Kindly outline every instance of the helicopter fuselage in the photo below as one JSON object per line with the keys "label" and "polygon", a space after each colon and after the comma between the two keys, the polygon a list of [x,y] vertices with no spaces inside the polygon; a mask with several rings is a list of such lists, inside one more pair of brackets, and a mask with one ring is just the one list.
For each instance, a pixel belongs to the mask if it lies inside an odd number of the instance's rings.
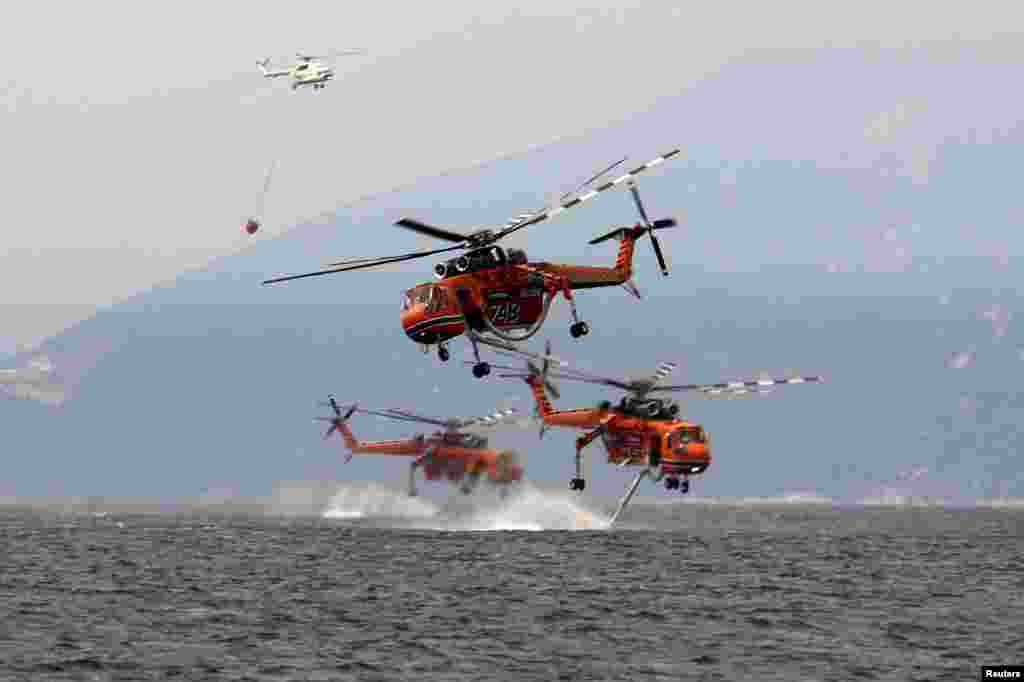
{"label": "helicopter fuselage", "polygon": [[436,281],[419,284],[403,294],[401,324],[408,337],[419,344],[429,345],[441,343],[465,333],[467,322],[474,330],[482,332],[486,329],[482,316],[501,330],[533,327],[545,312],[545,294],[553,295],[560,286],[572,290],[621,285],[632,275],[632,259],[635,241],[644,232],[639,227],[625,231],[615,262],[611,267],[571,265],[527,261],[525,252],[514,249],[506,250],[494,245],[470,251],[463,255],[437,264],[435,268]]}
{"label": "helicopter fuselage", "polygon": [[678,405],[671,400],[641,397],[626,397],[616,406],[606,401],[592,408],[555,410],[548,399],[542,382],[535,376],[527,380],[537,404],[538,414],[547,426],[571,428],[594,433],[601,428],[600,438],[606,450],[609,464],[655,467],[668,479],[688,478],[705,472],[711,463],[710,439],[707,433],[700,425],[678,418]]}
{"label": "helicopter fuselage", "polygon": [[544,422],[548,425],[590,430],[606,425],[601,439],[607,453],[607,460],[610,464],[637,466],[653,465],[660,468],[665,476],[686,478],[703,473],[710,466],[711,456],[708,435],[700,425],[673,418],[639,416],[633,412],[618,407],[604,409],[558,410],[544,416]]}
{"label": "helicopter fuselage", "polygon": [[356,455],[388,455],[414,458],[422,468],[425,478],[429,480],[447,479],[454,482],[462,481],[466,477],[482,477],[491,483],[513,483],[521,480],[524,471],[514,450],[499,450],[488,447],[488,440],[484,437],[469,433],[457,432],[438,432],[428,435],[423,434],[409,439],[376,441],[361,441],[355,438],[347,424],[339,422],[337,426],[349,450]]}
{"label": "helicopter fuselage", "polygon": [[334,77],[334,70],[316,61],[312,61],[299,64],[292,68],[290,73],[293,88],[308,85],[324,85]]}

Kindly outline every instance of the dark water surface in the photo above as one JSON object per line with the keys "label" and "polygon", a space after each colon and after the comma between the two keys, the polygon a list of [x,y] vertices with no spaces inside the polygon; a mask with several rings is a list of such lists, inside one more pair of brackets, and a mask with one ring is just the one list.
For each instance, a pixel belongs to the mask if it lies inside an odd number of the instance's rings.
{"label": "dark water surface", "polygon": [[824,505],[752,506],[652,504],[632,508],[623,527],[612,530],[438,531],[444,523],[363,518],[276,518],[203,514],[69,514],[0,507],[0,678],[16,680],[226,679],[233,680],[680,680],[974,680],[982,663],[1024,663],[1024,509],[840,508]]}

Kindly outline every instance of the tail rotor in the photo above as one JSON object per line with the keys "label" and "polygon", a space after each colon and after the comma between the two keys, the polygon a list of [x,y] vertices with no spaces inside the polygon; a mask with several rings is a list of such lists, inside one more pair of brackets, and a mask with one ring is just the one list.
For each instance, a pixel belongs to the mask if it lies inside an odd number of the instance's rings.
{"label": "tail rotor", "polygon": [[[526,361],[527,369],[531,378],[535,377],[539,378],[545,390],[556,399],[560,398],[560,392],[556,385],[547,377],[551,362],[551,345],[550,341],[546,341],[545,346],[545,352],[539,368],[530,360]],[[542,418],[540,427],[539,436],[542,439],[546,430],[546,424]],[[540,409],[538,405],[538,417]]]}
{"label": "tail rotor", "polygon": [[653,232],[657,229],[662,229],[677,226],[677,221],[673,218],[659,219],[652,223],[648,217],[638,191],[635,180],[629,180],[629,188],[641,217],[642,221],[647,233],[650,237],[651,241],[659,266],[663,275],[667,277],[669,273],[659,241]]}
{"label": "tail rotor", "polygon": [[[639,237],[645,234],[650,237],[653,249],[663,276],[668,276],[669,272],[660,243],[654,233],[655,230],[675,227],[679,224],[675,218],[667,218],[651,221],[648,216],[639,194],[635,180],[631,179],[628,182],[629,189],[641,218],[641,223],[634,228],[620,227],[589,241],[590,245],[598,244],[613,238],[624,239],[627,234],[631,233]],[[629,292],[640,299],[639,292],[631,282],[627,282],[625,286]],[[636,233],[637,228],[641,230],[640,235]]]}
{"label": "tail rotor", "polygon": [[[336,415],[333,417],[321,417],[317,419],[332,424],[324,434],[323,439],[327,440],[346,423],[349,419],[357,410],[358,404],[351,405],[343,415],[334,395],[329,395],[326,405],[330,407]],[[350,452],[344,461],[348,462],[353,457]]]}
{"label": "tail rotor", "polygon": [[540,369],[530,360],[526,361],[528,371],[532,377],[539,377],[543,383],[545,390],[551,394],[556,399],[560,398],[560,392],[556,385],[548,379],[548,373],[551,362],[551,344],[548,340],[545,345],[545,352]]}

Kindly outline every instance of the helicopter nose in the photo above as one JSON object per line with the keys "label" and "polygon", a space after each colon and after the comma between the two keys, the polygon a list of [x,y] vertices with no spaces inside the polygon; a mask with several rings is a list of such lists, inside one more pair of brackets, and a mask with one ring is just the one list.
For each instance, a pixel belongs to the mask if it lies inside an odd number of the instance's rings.
{"label": "helicopter nose", "polygon": [[421,343],[432,343],[436,341],[432,322],[426,315],[426,305],[419,303],[413,303],[403,310],[400,316],[402,326],[407,336],[414,341]]}

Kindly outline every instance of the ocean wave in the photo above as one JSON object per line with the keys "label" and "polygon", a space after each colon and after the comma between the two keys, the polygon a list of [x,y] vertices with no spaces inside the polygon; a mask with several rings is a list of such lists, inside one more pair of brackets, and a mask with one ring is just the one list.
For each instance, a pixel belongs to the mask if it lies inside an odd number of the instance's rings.
{"label": "ocean wave", "polygon": [[1010,498],[1005,497],[1001,498],[985,498],[975,501],[978,507],[1006,509],[1024,509],[1024,498]]}
{"label": "ocean wave", "polygon": [[887,488],[882,488],[867,496],[857,500],[855,504],[862,506],[895,506],[918,507],[936,507],[949,506],[949,501],[940,497],[917,494],[906,488]]}
{"label": "ocean wave", "polygon": [[369,483],[362,485],[345,485],[338,489],[331,498],[322,514],[322,518],[335,519],[348,519],[381,517],[400,518],[429,518],[438,514],[438,508],[429,501],[407,495],[381,485]]}
{"label": "ocean wave", "polygon": [[439,529],[454,530],[483,531],[603,530],[609,527],[609,519],[602,514],[586,508],[578,498],[569,495],[540,490],[528,484],[523,484],[511,496],[494,506],[488,505],[479,507],[466,517],[452,520]]}
{"label": "ocean wave", "polygon": [[638,502],[640,504],[685,504],[731,506],[761,506],[784,505],[833,505],[837,503],[831,498],[812,491],[794,491],[775,496],[757,496],[735,497],[722,496],[716,497],[692,496],[681,496]]}

